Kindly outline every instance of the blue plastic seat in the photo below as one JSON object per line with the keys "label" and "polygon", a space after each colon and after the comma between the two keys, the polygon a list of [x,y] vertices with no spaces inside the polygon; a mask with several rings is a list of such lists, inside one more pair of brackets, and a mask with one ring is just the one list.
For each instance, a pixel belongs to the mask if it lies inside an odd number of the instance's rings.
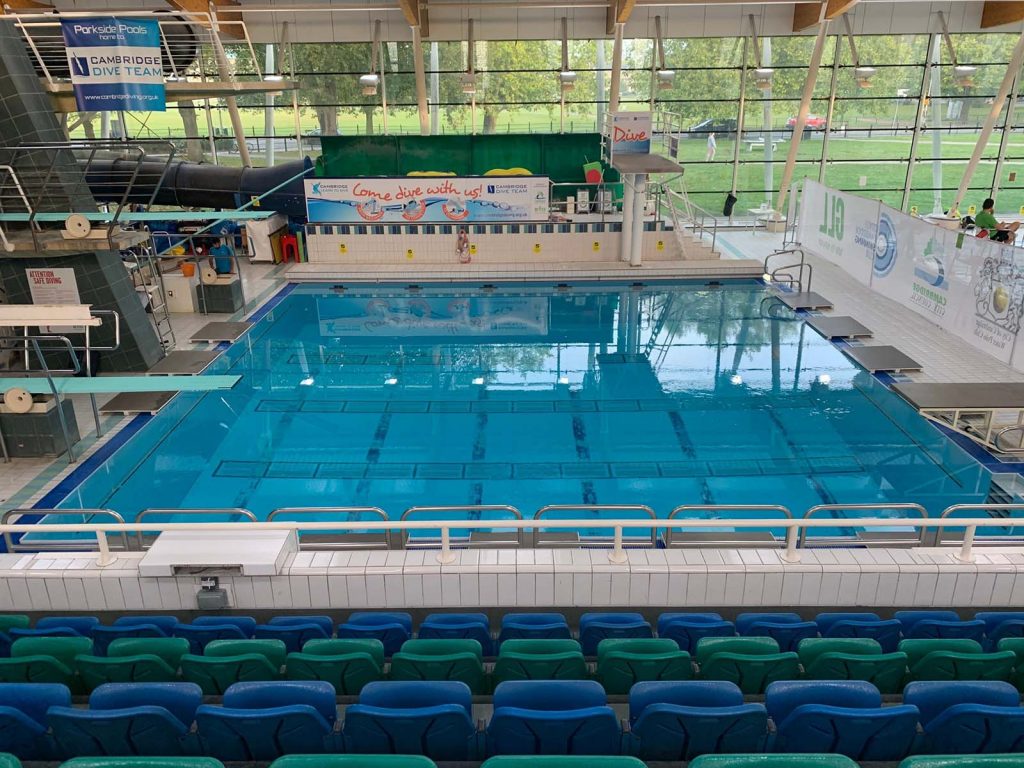
{"label": "blue plastic seat", "polygon": [[23,760],[52,760],[56,758],[55,745],[48,731],[47,712],[50,707],[71,707],[71,691],[64,685],[49,683],[0,683],[0,752],[13,754]]}
{"label": "blue plastic seat", "polygon": [[472,716],[472,693],[465,683],[454,681],[432,682],[410,681],[406,682],[371,682],[362,689],[358,703],[347,707],[345,714],[344,735],[347,752],[363,754],[411,754],[424,755],[435,760],[462,761],[476,759],[478,755],[477,735]]}
{"label": "blue plastic seat", "polygon": [[267,624],[275,626],[281,625],[285,626],[296,625],[315,624],[321,628],[328,639],[333,636],[334,626],[333,620],[330,616],[324,615],[292,615],[288,616],[280,616],[272,617]]}
{"label": "blue plastic seat", "polygon": [[494,645],[489,626],[489,621],[486,615],[482,613],[441,613],[428,615],[420,625],[417,635],[418,639],[473,639],[479,642],[484,656],[494,656]]}
{"label": "blue plastic seat", "polygon": [[64,706],[50,708],[48,718],[59,753],[65,757],[134,756],[176,756],[189,754],[195,750],[190,731],[191,725],[202,698],[200,687],[189,683],[109,683],[97,687],[90,696],[88,710]]}
{"label": "blue plastic seat", "polygon": [[410,613],[400,612],[353,612],[346,621],[337,626],[337,637],[351,639],[379,639],[384,646],[385,655],[390,656],[399,650],[402,644],[412,636],[412,619]]}
{"label": "blue plastic seat", "polygon": [[214,640],[239,639],[251,639],[255,631],[256,624],[254,619],[247,617],[221,617],[206,616],[197,618],[192,624],[176,624],[173,629],[173,636],[187,639],[190,644],[190,653],[201,655],[206,645]]}
{"label": "blue plastic seat", "polygon": [[87,635],[83,635],[74,628],[61,626],[55,626],[46,629],[28,628],[11,628],[7,633],[13,646],[14,641],[25,638],[50,637],[87,637]]}
{"label": "blue plastic seat", "polygon": [[222,707],[206,705],[200,706],[196,713],[197,729],[204,754],[226,761],[268,761],[286,754],[320,754],[337,751],[333,731],[337,715],[334,686],[324,681],[274,681],[269,682],[238,683],[228,688],[224,695]]}
{"label": "blue plastic seat", "polygon": [[[329,617],[294,617],[297,621],[280,621],[283,617],[275,617],[270,623],[255,626],[254,639],[270,639],[281,640],[285,645],[286,651],[290,653],[301,652],[303,646],[308,640],[319,639],[329,639],[333,633],[333,625]],[[314,619],[327,619],[326,629],[323,622]]]}
{"label": "blue plastic seat", "polygon": [[1011,683],[996,681],[910,682],[904,689],[904,702],[918,707],[923,730],[925,750],[933,754],[977,754],[1008,753],[1024,751],[1024,709],[1020,705],[1020,694]]}
{"label": "blue plastic seat", "polygon": [[796,651],[801,640],[818,636],[818,625],[813,621],[804,621],[797,613],[769,613],[754,612],[738,614],[735,624],[738,634],[742,636],[765,636],[775,638],[782,652]]}
{"label": "blue plastic seat", "polygon": [[766,692],[766,707],[777,728],[771,751],[782,753],[839,753],[858,761],[897,761],[906,756],[914,743],[919,713],[917,707],[909,705],[881,707],[881,695],[876,687],[866,681],[779,681],[769,685]]}
{"label": "blue plastic seat", "polygon": [[579,639],[584,655],[592,656],[596,655],[598,645],[601,640],[612,638],[652,638],[653,634],[650,624],[638,613],[617,613],[593,612],[583,614],[580,619],[579,628]]}
{"label": "blue plastic seat", "polygon": [[851,638],[874,639],[880,644],[883,653],[895,652],[901,638],[902,624],[898,619],[882,620],[876,613],[860,612],[833,612],[829,613],[820,613],[814,618],[822,638]]}
{"label": "blue plastic seat", "polygon": [[694,681],[636,683],[630,691],[629,704],[631,751],[645,761],[687,761],[702,754],[717,753],[753,753],[763,751],[767,734],[767,713],[763,704],[744,704],[742,692],[734,683],[723,681]]}
{"label": "blue plastic seat", "polygon": [[735,625],[731,622],[723,620],[719,613],[663,613],[658,618],[658,637],[674,639],[680,649],[693,654],[700,639],[707,637],[731,637],[736,635]]}
{"label": "blue plastic seat", "polygon": [[493,699],[494,710],[487,730],[487,751],[489,755],[611,755],[620,753],[621,734],[615,712],[608,706],[604,689],[596,681],[542,681],[532,680],[503,682],[496,687]]}
{"label": "blue plastic seat", "polygon": [[975,619],[984,622],[988,650],[995,650],[1000,640],[1010,637],[1024,637],[1024,612],[1002,611],[995,612],[980,612],[975,615]]}
{"label": "blue plastic seat", "polygon": [[138,625],[149,625],[158,627],[165,637],[171,637],[175,626],[180,622],[178,617],[171,615],[131,615],[119,617],[113,622],[113,626],[118,627],[122,627]]}
{"label": "blue plastic seat", "polygon": [[507,640],[518,639],[572,639],[571,631],[563,614],[559,613],[508,613],[503,616],[498,641],[498,647]]}
{"label": "blue plastic seat", "polygon": [[91,635],[93,642],[93,653],[97,656],[106,656],[109,645],[115,640],[125,638],[160,638],[169,636],[156,624],[137,623],[111,626],[99,625],[92,628]]}
{"label": "blue plastic seat", "polygon": [[92,629],[100,624],[99,618],[94,616],[56,616],[40,618],[36,623],[35,628],[39,630],[47,630],[57,628],[68,628],[73,630],[82,636],[89,636]]}
{"label": "blue plastic seat", "polygon": [[915,610],[913,611],[899,611],[894,614],[895,618],[901,622],[903,639],[970,639],[982,643],[985,632],[985,622],[977,620],[963,621],[955,611],[945,610]]}

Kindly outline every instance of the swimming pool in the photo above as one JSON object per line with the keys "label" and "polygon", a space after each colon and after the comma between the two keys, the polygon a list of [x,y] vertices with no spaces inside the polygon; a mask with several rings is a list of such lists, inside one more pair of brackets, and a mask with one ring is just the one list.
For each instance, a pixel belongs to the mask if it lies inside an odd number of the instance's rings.
{"label": "swimming pool", "polygon": [[513,286],[468,290],[452,287],[337,289],[330,286],[297,286],[208,370],[242,375],[233,391],[179,395],[62,502],[67,508],[111,508],[130,519],[146,508],[246,508],[261,518],[280,507],[378,506],[394,518],[413,505],[510,504],[527,516],[547,504],[646,504],[663,517],[680,504],[782,504],[798,515],[817,504],[915,501],[935,515],[952,503],[985,501],[991,475],[871,375],[860,369],[753,282],[719,284]]}

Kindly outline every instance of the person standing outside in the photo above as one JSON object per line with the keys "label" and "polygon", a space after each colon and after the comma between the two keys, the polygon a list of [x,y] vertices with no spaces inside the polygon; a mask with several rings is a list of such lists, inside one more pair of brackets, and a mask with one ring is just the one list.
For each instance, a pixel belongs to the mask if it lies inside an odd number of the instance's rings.
{"label": "person standing outside", "polygon": [[717,149],[717,144],[715,134],[714,132],[710,132],[707,141],[707,145],[706,162],[710,162],[714,160]]}

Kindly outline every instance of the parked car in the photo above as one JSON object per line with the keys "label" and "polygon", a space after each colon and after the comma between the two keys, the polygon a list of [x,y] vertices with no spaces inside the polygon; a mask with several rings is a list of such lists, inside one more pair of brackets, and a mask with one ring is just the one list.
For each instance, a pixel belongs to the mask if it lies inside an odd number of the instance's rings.
{"label": "parked car", "polygon": [[[826,117],[809,114],[806,123],[806,128],[812,130],[824,130],[826,126]],[[797,116],[792,116],[787,120],[786,127],[790,129],[796,128]]]}
{"label": "parked car", "polygon": [[705,135],[712,132],[721,137],[727,137],[735,135],[737,128],[737,121],[734,119],[707,119],[691,127],[688,132],[691,138],[701,138],[701,135]]}

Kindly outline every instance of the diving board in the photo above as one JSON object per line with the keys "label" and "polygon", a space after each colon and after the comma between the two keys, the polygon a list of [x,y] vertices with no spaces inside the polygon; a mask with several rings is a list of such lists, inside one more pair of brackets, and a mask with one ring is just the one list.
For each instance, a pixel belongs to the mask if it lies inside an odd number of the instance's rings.
{"label": "diving board", "polygon": [[806,318],[805,323],[827,339],[837,339],[869,338],[873,335],[871,330],[852,317],[846,316],[837,316],[815,315]]}
{"label": "diving board", "polygon": [[833,303],[818,293],[809,291],[805,292],[781,292],[776,296],[781,302],[794,311],[803,310],[829,310],[833,309]]}
{"label": "diving board", "polygon": [[247,322],[210,322],[193,334],[190,340],[195,343],[235,342],[248,331],[252,324]]}
{"label": "diving board", "polygon": [[893,346],[883,345],[876,346],[844,346],[841,351],[862,367],[871,373],[883,372],[892,373],[907,371],[917,372],[922,370],[922,366],[903,352]]}
{"label": "diving board", "polygon": [[154,376],[183,375],[195,375],[200,373],[208,367],[221,353],[214,351],[188,350],[176,350],[169,353],[147,371],[147,375]]}
{"label": "diving board", "polygon": [[116,395],[99,409],[102,414],[121,414],[127,416],[147,413],[155,414],[169,402],[176,393],[164,391],[162,392],[127,392]]}
{"label": "diving board", "polygon": [[79,305],[3,304],[0,307],[0,327],[16,328],[21,327],[56,326],[86,326],[95,327],[102,325],[102,318],[91,313],[91,305],[83,304]]}
{"label": "diving board", "polygon": [[[132,375],[127,376],[69,377],[53,377],[52,382],[57,392],[62,395],[81,394],[146,393],[161,392],[202,392],[232,389],[240,379],[240,375],[217,375],[203,376],[181,375],[157,376]],[[35,395],[45,395],[53,392],[46,377],[40,376],[8,377],[0,378],[0,393],[13,389],[21,389]]]}

